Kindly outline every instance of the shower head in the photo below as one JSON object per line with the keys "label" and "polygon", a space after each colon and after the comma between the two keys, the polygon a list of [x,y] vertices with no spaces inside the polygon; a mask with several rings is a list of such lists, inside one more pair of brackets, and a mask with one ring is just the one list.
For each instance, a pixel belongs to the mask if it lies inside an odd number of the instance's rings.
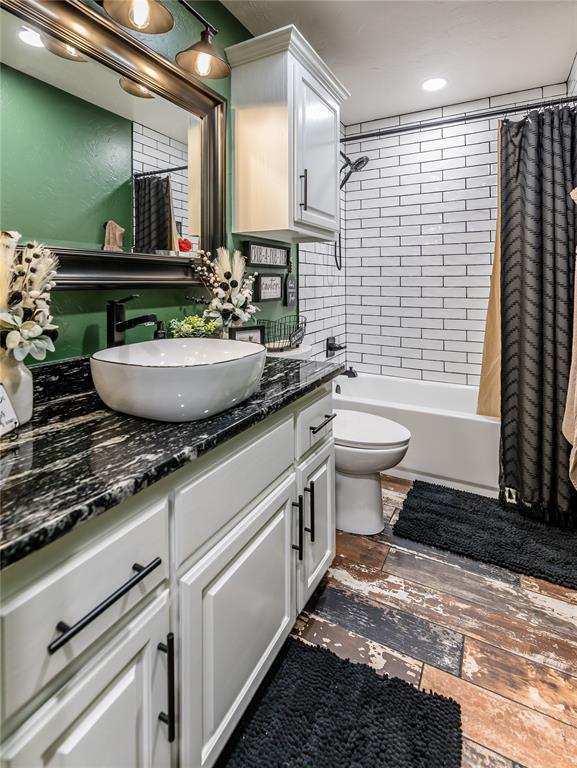
{"label": "shower head", "polygon": [[346,172],[340,184],[340,190],[344,187],[352,174],[361,170],[369,163],[369,156],[362,156],[353,161],[341,151],[341,155],[345,162],[341,168],[341,172],[346,171]]}

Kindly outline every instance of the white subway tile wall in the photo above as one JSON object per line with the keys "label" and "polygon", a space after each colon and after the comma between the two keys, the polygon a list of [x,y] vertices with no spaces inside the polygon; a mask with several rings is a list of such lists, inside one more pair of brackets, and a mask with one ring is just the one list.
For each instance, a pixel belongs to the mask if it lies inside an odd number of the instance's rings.
{"label": "white subway tile wall", "polygon": [[310,333],[317,356],[321,356],[324,340],[331,330],[340,335],[346,328],[347,362],[360,371],[419,379],[478,385],[495,234],[497,195],[497,118],[428,129],[425,121],[443,116],[464,114],[501,106],[505,115],[508,106],[567,94],[567,84],[559,84],[429,111],[347,126],[344,132],[347,136],[423,120],[421,131],[345,143],[345,152],[354,159],[365,154],[371,158],[365,170],[353,175],[346,187],[343,228],[345,275],[335,273],[325,245],[300,247],[301,311],[310,317]]}
{"label": "white subway tile wall", "polygon": [[[303,344],[312,346],[314,359],[323,360],[326,356],[326,338],[334,335],[338,344],[344,345],[346,341],[346,276],[345,233],[346,222],[345,215],[345,199],[343,190],[340,197],[341,230],[342,244],[342,270],[337,270],[335,260],[335,242],[299,244],[299,311],[307,320],[307,332]],[[335,361],[345,361],[346,350],[335,354]],[[344,127],[341,125],[341,135],[344,135]]]}
{"label": "white subway tile wall", "polygon": [[[184,165],[188,163],[188,157],[187,144],[169,137],[133,121],[133,173],[152,171],[169,167]],[[188,170],[170,173],[172,195],[175,218],[183,237],[199,235],[188,231]]]}

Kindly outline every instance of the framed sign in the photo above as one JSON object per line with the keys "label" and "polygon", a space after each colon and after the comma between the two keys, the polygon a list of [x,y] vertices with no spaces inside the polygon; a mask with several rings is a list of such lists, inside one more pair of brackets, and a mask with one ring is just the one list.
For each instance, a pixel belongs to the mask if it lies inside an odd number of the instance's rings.
{"label": "framed sign", "polygon": [[265,245],[248,241],[245,246],[245,253],[247,264],[253,267],[271,267],[284,269],[288,269],[290,265],[290,248],[286,247],[278,246]]}
{"label": "framed sign", "polygon": [[232,327],[228,328],[228,335],[229,339],[234,340],[243,341],[262,344],[264,347],[264,326],[260,325],[252,325],[254,326]]}
{"label": "framed sign", "polygon": [[297,283],[295,276],[290,270],[285,279],[284,290],[284,305],[288,307],[293,307],[297,305],[298,292]]}
{"label": "framed sign", "polygon": [[255,301],[257,302],[278,301],[282,299],[283,295],[283,275],[279,274],[269,274],[267,275],[257,274],[254,285]]}
{"label": "framed sign", "polygon": [[3,385],[0,383],[0,437],[14,430],[19,424],[19,422],[11,402]]}

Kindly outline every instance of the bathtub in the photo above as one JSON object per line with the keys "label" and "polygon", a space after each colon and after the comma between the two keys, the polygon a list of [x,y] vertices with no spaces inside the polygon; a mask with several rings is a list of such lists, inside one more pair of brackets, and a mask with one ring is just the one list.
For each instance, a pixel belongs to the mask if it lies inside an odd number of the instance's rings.
{"label": "bathtub", "polygon": [[476,415],[477,387],[431,382],[360,373],[357,378],[338,377],[334,384],[334,407],[365,411],[388,418],[405,426],[411,433],[411,442],[404,461],[388,473],[404,478],[426,480],[494,497],[498,495],[498,476],[500,419]]}

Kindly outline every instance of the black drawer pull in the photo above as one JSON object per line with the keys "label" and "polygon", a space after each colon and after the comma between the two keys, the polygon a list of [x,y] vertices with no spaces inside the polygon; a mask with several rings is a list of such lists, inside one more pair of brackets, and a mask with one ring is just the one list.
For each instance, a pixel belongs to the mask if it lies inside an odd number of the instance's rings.
{"label": "black drawer pull", "polygon": [[163,712],[159,713],[159,720],[168,725],[168,741],[172,743],[175,739],[175,665],[174,642],[174,635],[171,631],[167,636],[167,642],[158,644],[157,649],[167,654],[167,713]]}
{"label": "black drawer pull", "polygon": [[293,502],[292,506],[298,509],[298,545],[292,545],[292,548],[298,552],[298,557],[299,561],[303,561],[304,543],[304,505],[303,496],[299,494],[298,502]]}
{"label": "black drawer pull", "polygon": [[315,543],[315,485],[314,481],[311,481],[309,487],[305,487],[304,491],[310,494],[310,527],[306,527],[305,531],[309,533],[310,537],[311,543]]}
{"label": "black drawer pull", "polygon": [[330,415],[325,414],[325,418],[323,422],[319,425],[315,427],[309,427],[313,435],[316,434],[329,424],[333,420],[335,419],[337,414],[334,413]]}
{"label": "black drawer pull", "polygon": [[47,650],[50,655],[53,654],[67,643],[81,631],[139,583],[150,573],[160,565],[162,561],[160,557],[157,557],[146,566],[142,566],[137,563],[132,567],[136,574],[132,577],[91,611],[71,626],[62,621],[57,622],[56,628],[61,634],[47,646]]}

